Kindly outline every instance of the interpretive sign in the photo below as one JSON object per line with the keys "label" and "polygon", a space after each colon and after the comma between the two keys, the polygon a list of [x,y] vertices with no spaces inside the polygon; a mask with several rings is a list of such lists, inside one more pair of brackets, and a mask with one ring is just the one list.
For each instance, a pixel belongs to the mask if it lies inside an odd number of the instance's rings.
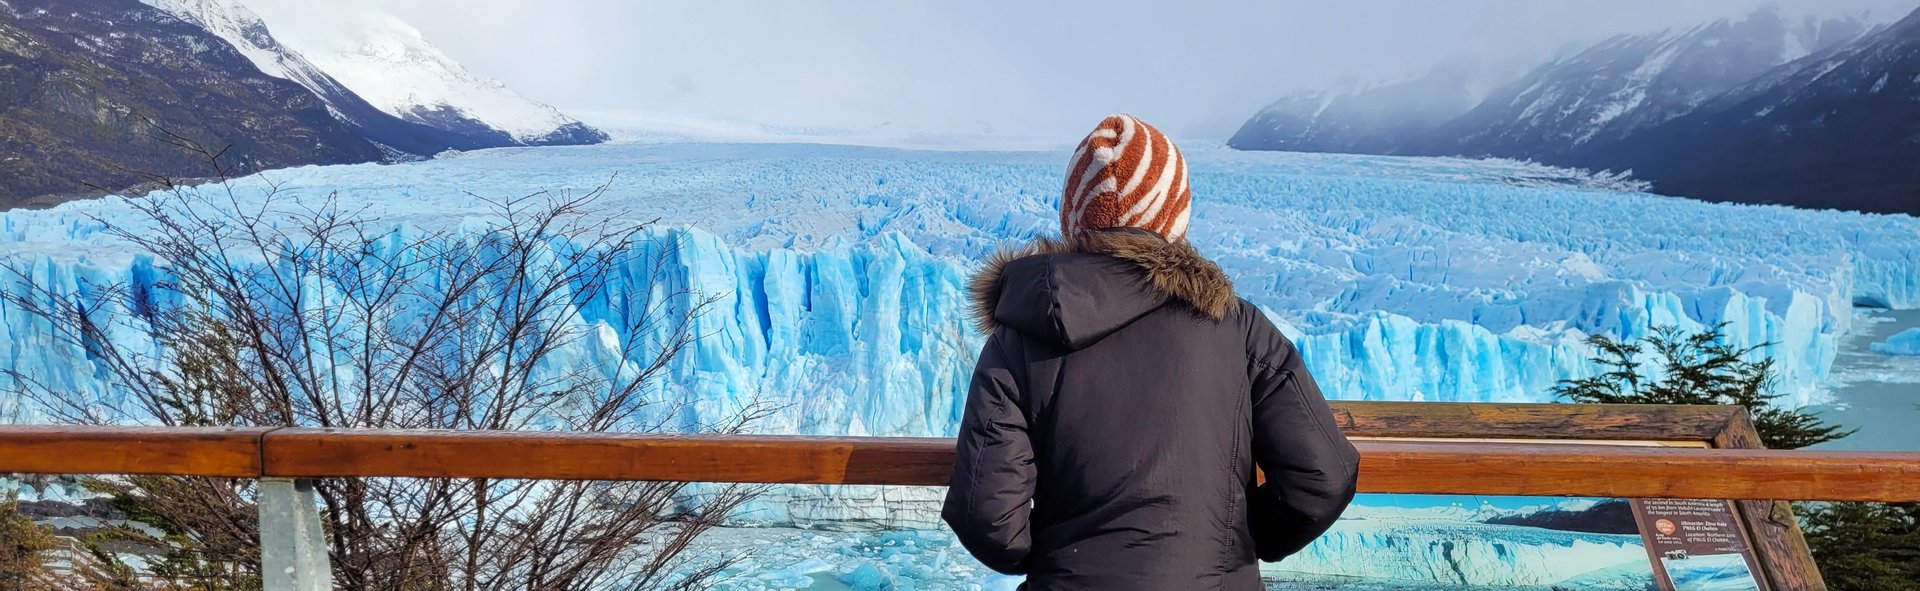
{"label": "interpretive sign", "polygon": [[[1529,581],[1465,581],[1466,575],[1485,575],[1492,569],[1460,569],[1454,588],[1550,587],[1556,585],[1568,589],[1662,588],[1667,590],[1728,589],[1743,591],[1827,591],[1789,504],[1781,501],[1717,501],[1712,511],[1743,548],[1734,571],[1744,570],[1753,582],[1677,588],[1661,566],[1664,557],[1642,548],[1656,543],[1646,532],[1657,532],[1659,516],[1642,524],[1635,516],[1636,505],[1604,499],[1537,501],[1518,499],[1467,499],[1462,500],[1454,514],[1475,522],[1462,524],[1476,534],[1503,531],[1487,527],[1532,528],[1535,540],[1585,538],[1577,547],[1595,549],[1611,546],[1617,551],[1602,557],[1596,553],[1552,563],[1567,566],[1594,564],[1605,569],[1563,569],[1553,572],[1519,569],[1533,574]],[[1463,442],[1500,442],[1748,449],[1763,447],[1744,408],[1728,406],[1331,401],[1337,425],[1349,436],[1358,439]],[[1327,575],[1374,576],[1373,571],[1397,570],[1392,556],[1355,557],[1348,551],[1335,558],[1352,568],[1320,570]],[[1349,526],[1379,526],[1404,511],[1389,506],[1368,520],[1346,519]],[[1696,516],[1666,515],[1676,537],[1686,530],[1685,521],[1713,521]],[[1427,580],[1404,588],[1425,591],[1449,588]],[[1459,541],[1473,537],[1450,534],[1455,558],[1465,551]],[[1512,545],[1504,542],[1491,556],[1513,556]],[[1304,571],[1306,557],[1295,556],[1284,563]],[[1660,551],[1685,550],[1690,560],[1696,551],[1690,547],[1669,547]],[[1489,477],[1498,477],[1503,466],[1488,466]],[[1444,556],[1448,546],[1443,542],[1437,548]],[[1413,503],[1396,502],[1403,510]]]}
{"label": "interpretive sign", "polygon": [[1654,566],[1657,582],[1662,591],[1771,591],[1755,573],[1761,571],[1734,504],[1724,500],[1636,499],[1630,501],[1635,518]]}

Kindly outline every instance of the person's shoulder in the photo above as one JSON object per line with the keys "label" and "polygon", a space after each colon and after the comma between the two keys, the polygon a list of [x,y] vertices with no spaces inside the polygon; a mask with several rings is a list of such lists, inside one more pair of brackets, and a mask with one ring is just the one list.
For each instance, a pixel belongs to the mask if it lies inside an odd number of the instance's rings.
{"label": "person's shoulder", "polygon": [[1243,297],[1235,296],[1234,301],[1229,304],[1222,320],[1223,324],[1229,324],[1247,330],[1274,329],[1274,325],[1259,306]]}
{"label": "person's shoulder", "polygon": [[1278,327],[1261,307],[1244,298],[1238,300],[1222,321],[1244,336],[1248,355],[1251,359],[1270,364],[1280,363],[1294,356],[1296,351],[1295,345]]}

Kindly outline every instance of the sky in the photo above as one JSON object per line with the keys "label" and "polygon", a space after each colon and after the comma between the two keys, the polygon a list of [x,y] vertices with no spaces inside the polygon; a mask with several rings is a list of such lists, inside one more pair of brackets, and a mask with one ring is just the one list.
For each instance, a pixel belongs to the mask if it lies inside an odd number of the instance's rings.
{"label": "sky", "polygon": [[274,28],[304,35],[344,34],[356,11],[384,11],[413,24],[430,41],[471,70],[592,124],[615,127],[662,117],[748,122],[794,127],[1034,136],[1083,133],[1109,112],[1132,112],[1178,137],[1224,138],[1261,107],[1292,90],[1405,78],[1444,64],[1468,64],[1490,85],[1567,50],[1615,35],[1686,27],[1776,4],[1787,17],[1873,14],[1874,20],[1892,21],[1913,10],[1920,0],[1326,0],[1176,2],[1131,0],[1057,2],[880,0],[822,2],[565,0],[243,0]]}

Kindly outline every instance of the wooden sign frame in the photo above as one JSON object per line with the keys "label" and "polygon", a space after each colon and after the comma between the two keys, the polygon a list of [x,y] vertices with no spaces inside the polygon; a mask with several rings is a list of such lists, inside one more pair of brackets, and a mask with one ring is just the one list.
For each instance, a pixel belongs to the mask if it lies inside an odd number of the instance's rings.
{"label": "wooden sign frame", "polygon": [[[1390,402],[1333,401],[1335,418],[1347,435],[1356,439],[1462,440],[1467,441],[1512,440],[1659,445],[1698,446],[1723,449],[1764,449],[1746,410],[1733,406],[1620,405]],[[1789,502],[1739,500],[1732,502],[1763,571],[1759,574],[1773,590],[1826,590]]]}

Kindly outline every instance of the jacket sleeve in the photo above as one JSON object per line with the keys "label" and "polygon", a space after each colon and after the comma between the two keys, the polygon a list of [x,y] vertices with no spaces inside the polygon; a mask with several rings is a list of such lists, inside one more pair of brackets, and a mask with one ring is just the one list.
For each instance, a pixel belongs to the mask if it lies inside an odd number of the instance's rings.
{"label": "jacket sleeve", "polygon": [[1036,478],[1033,447],[1029,439],[1022,392],[1007,357],[1001,334],[997,333],[985,344],[973,375],[958,436],[956,458],[942,514],[965,548],[986,566],[1004,574],[1023,574],[1030,547],[1029,519]]}
{"label": "jacket sleeve", "polygon": [[1260,312],[1249,307],[1254,325],[1249,336],[1249,353],[1253,387],[1252,434],[1254,460],[1267,479],[1250,495],[1250,522],[1258,558],[1272,563],[1302,550],[1331,527],[1355,496],[1359,454],[1339,429],[1328,405],[1293,345]]}

